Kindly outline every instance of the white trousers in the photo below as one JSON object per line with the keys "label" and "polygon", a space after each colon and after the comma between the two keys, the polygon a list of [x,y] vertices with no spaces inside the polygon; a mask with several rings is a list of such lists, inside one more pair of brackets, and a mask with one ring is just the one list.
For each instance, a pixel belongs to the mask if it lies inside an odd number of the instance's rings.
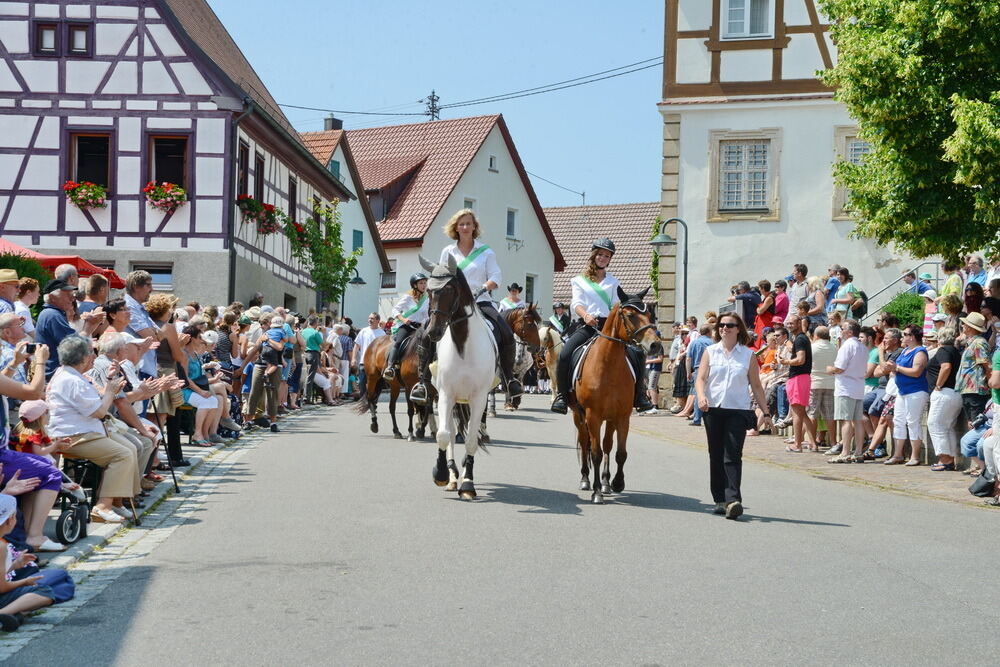
{"label": "white trousers", "polygon": [[921,440],[923,435],[921,425],[922,414],[928,400],[928,393],[921,391],[903,395],[898,395],[895,400],[894,408],[893,439],[904,440],[908,438],[912,440]]}
{"label": "white trousers", "polygon": [[957,434],[954,428],[958,417],[962,410],[962,396],[950,387],[931,392],[929,401],[930,405],[927,420],[927,432],[930,441],[938,455],[956,456]]}
{"label": "white trousers", "polygon": [[983,456],[986,467],[986,474],[989,479],[996,479],[997,471],[1000,466],[1000,434],[994,434],[983,440]]}

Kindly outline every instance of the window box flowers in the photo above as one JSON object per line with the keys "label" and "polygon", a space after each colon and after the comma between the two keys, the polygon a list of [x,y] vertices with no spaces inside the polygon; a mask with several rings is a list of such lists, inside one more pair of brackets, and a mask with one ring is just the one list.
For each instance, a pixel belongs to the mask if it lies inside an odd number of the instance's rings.
{"label": "window box flowers", "polygon": [[188,201],[187,193],[183,188],[176,184],[165,182],[158,184],[151,180],[143,189],[148,205],[165,213],[171,213]]}
{"label": "window box flowers", "polygon": [[68,201],[82,210],[97,208],[103,208],[107,206],[107,191],[105,187],[88,181],[80,182],[69,180],[64,184],[63,189]]}
{"label": "window box flowers", "polygon": [[255,224],[258,234],[269,235],[278,232],[281,228],[278,209],[272,205],[261,202],[248,195],[244,194],[237,197],[237,205],[241,213],[243,224],[251,223]]}

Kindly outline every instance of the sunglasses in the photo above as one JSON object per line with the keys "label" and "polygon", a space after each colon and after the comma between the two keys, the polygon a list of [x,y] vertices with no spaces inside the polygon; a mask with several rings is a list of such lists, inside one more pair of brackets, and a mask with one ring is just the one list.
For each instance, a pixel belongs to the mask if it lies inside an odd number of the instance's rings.
{"label": "sunglasses", "polygon": [[717,324],[721,328],[728,328],[726,329],[734,328],[732,329],[738,328],[738,324],[737,323],[729,322],[725,322]]}

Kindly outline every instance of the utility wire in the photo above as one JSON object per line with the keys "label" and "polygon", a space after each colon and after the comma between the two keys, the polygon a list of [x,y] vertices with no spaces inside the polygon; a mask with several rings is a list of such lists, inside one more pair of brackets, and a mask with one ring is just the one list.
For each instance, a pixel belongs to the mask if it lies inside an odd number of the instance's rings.
{"label": "utility wire", "polygon": [[519,96],[523,93],[528,93],[579,81],[633,67],[657,61],[662,62],[662,56],[659,56],[626,65],[579,77],[532,88],[519,90],[492,96],[474,99],[443,105],[441,108],[456,106],[470,105],[474,103],[479,103],[491,101],[501,98],[506,98],[510,96]]}
{"label": "utility wire", "polygon": [[280,107],[303,110],[356,115],[385,116],[425,116],[426,112],[399,113],[389,113],[369,111],[352,111],[313,107],[302,106],[287,104],[279,104]]}
{"label": "utility wire", "polygon": [[473,101],[458,103],[441,105],[440,109],[444,109],[476,105],[513,99],[541,94],[588,84],[603,80],[621,76],[647,69],[660,66],[660,61],[652,64],[637,68],[579,82],[570,84],[547,88],[533,92],[526,92],[519,94],[512,94],[505,97],[498,97],[481,101]]}
{"label": "utility wire", "polygon": [[526,170],[526,173],[533,177],[559,188],[577,195],[585,196],[585,193],[576,191],[547,179],[531,172]]}

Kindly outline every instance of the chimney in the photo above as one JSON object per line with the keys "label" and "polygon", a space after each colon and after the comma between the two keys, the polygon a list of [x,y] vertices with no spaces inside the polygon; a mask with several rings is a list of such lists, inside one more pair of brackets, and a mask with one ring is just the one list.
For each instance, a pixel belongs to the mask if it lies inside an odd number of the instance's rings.
{"label": "chimney", "polygon": [[343,126],[343,122],[341,119],[337,119],[332,113],[326,118],[324,120],[324,130],[328,131],[333,130],[342,130]]}

